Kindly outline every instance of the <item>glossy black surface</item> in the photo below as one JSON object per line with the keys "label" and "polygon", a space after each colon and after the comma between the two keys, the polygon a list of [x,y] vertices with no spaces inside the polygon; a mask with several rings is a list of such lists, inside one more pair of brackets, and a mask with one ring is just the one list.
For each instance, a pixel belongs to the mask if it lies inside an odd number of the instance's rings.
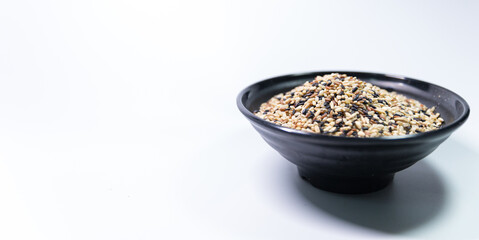
{"label": "glossy black surface", "polygon": [[[404,77],[384,74],[360,72],[328,71],[281,76],[265,80],[252,85],[243,90],[237,97],[237,104],[239,109],[248,119],[265,141],[289,161],[297,165],[300,176],[316,187],[329,191],[343,193],[365,193],[375,191],[385,187],[392,181],[394,173],[409,167],[428,155],[450,136],[450,134],[465,122],[469,115],[469,107],[465,100],[458,95],[442,87],[422,81]],[[417,100],[429,107],[436,106],[436,111],[440,113],[445,123],[439,130],[403,136],[372,138],[357,138],[330,136],[300,131],[280,126],[258,118],[253,113],[259,106],[277,93],[284,92],[313,79],[318,75],[324,75],[332,72],[337,72],[357,77],[361,80],[371,83],[385,89],[392,90]]]}

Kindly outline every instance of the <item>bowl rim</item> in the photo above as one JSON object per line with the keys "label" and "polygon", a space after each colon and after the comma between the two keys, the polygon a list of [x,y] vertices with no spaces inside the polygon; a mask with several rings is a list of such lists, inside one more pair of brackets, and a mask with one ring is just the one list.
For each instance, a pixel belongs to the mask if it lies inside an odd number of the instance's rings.
{"label": "bowl rim", "polygon": [[[298,137],[320,140],[345,141],[350,141],[358,143],[375,142],[381,142],[402,141],[416,139],[424,139],[444,135],[453,131],[462,125],[467,119],[470,113],[470,108],[468,103],[461,96],[450,90],[435,84],[401,75],[360,71],[352,71],[338,70],[336,71],[314,71],[290,74],[282,75],[265,79],[249,85],[239,93],[236,100],[238,108],[248,119],[272,130],[278,131],[287,134],[291,134]],[[393,79],[400,81],[404,81],[405,85],[412,85],[407,82],[416,82],[422,84],[430,85],[448,92],[457,97],[465,109],[461,115],[452,122],[436,130],[426,132],[407,135],[376,137],[354,137],[334,136],[315,133],[298,130],[278,125],[258,117],[246,108],[242,101],[245,95],[254,87],[262,84],[268,81],[273,81],[277,79],[281,79],[306,76],[311,75],[321,75],[328,74],[331,73],[335,73],[353,75],[369,75],[373,77],[377,77]]]}

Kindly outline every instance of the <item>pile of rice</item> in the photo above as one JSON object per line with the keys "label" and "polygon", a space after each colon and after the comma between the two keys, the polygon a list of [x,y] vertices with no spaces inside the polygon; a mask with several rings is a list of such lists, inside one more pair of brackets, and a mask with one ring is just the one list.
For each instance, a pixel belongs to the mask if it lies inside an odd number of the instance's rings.
{"label": "pile of rice", "polygon": [[259,110],[254,112],[257,116],[263,119],[285,127],[310,132],[337,136],[358,137],[374,137],[404,135],[424,132],[439,129],[444,122],[439,113],[435,113],[435,107],[429,108],[417,101],[396,93],[391,92],[360,80],[355,77],[334,73],[322,76],[317,76],[313,81],[309,81],[285,93],[280,93],[261,105]]}

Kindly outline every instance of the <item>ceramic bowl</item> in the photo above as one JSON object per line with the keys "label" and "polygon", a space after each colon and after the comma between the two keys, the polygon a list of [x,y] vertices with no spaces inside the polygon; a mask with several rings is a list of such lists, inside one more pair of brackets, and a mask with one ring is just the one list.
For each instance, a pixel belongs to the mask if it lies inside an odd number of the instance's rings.
{"label": "ceramic bowl", "polygon": [[[470,110],[466,101],[461,97],[448,89],[423,81],[401,76],[364,72],[324,71],[288,75],[267,79],[256,83],[244,89],[237,97],[237,105],[239,109],[268,144],[281,154],[285,158],[297,166],[299,175],[316,187],[324,190],[341,193],[367,193],[382,189],[392,181],[395,173],[411,166],[431,153],[468,119]],[[436,110],[444,120],[444,124],[439,130],[402,136],[366,138],[331,136],[301,131],[280,126],[262,119],[254,115],[253,111],[259,109],[260,105],[278,93],[285,92],[308,81],[312,80],[317,76],[334,72],[359,77],[359,79],[373,84],[390,91],[395,91],[406,96],[417,100],[429,107],[436,106]]]}

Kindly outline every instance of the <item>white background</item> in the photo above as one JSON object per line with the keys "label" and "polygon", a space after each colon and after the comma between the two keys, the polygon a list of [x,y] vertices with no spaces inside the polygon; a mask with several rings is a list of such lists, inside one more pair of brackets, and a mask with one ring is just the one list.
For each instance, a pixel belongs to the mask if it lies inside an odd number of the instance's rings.
{"label": "white background", "polygon": [[[479,187],[479,146],[477,124],[479,48],[479,5],[477,1],[126,1],[113,0],[52,1],[0,1],[0,239],[386,239],[479,239]],[[472,109],[470,119],[430,156],[397,175],[393,185],[374,194],[352,196],[327,193],[313,188],[298,178],[295,167],[280,156],[265,143],[236,108],[235,99],[241,89],[259,80],[284,74],[321,70],[357,70],[399,74],[435,83],[455,91],[468,101]]]}

